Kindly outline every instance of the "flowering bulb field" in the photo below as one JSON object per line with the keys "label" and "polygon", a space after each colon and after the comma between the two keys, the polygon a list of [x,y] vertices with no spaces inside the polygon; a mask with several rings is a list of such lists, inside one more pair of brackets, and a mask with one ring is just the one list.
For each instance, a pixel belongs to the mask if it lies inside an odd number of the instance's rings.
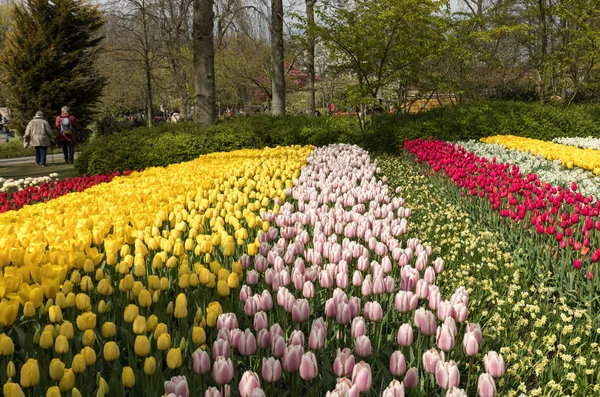
{"label": "flowering bulb field", "polygon": [[[185,163],[120,175],[103,176],[16,206],[14,197],[4,197],[9,207],[0,217],[0,378],[4,396],[222,396],[481,396],[594,395],[600,393],[600,371],[596,371],[600,332],[597,267],[600,251],[597,192],[593,173],[570,167],[501,145],[467,142],[465,148],[435,140],[406,141],[400,155],[375,158],[357,146],[291,147],[210,154]],[[525,163],[526,175],[513,162]]]}

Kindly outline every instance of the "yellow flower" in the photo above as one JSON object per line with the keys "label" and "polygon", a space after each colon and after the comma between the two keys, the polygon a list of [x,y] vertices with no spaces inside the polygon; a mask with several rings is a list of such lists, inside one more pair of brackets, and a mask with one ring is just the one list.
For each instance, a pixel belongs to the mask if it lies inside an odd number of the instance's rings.
{"label": "yellow flower", "polygon": [[124,320],[128,323],[132,323],[138,315],[139,311],[137,306],[133,304],[130,304],[125,308],[124,313]]}
{"label": "yellow flower", "polygon": [[138,335],[146,333],[146,329],[147,325],[146,320],[143,316],[138,315],[135,319],[133,323],[133,332]]}
{"label": "yellow flower", "polygon": [[74,373],[81,373],[85,371],[87,367],[87,364],[86,364],[84,355],[81,353],[77,353],[73,358],[72,362],[71,367]]}
{"label": "yellow flower", "polygon": [[70,321],[66,321],[61,324],[60,329],[60,335],[64,335],[68,340],[71,340],[74,336],[74,330],[73,325]]}
{"label": "yellow flower", "polygon": [[95,333],[93,329],[89,329],[84,332],[84,333],[82,337],[82,344],[85,346],[93,346],[96,340]]}
{"label": "yellow flower", "polygon": [[82,397],[82,395],[80,391],[76,388],[73,388],[71,391],[71,396],[74,397]]}
{"label": "yellow flower", "polygon": [[239,274],[234,272],[229,275],[227,280],[227,284],[230,289],[233,289],[238,288],[240,281]]}
{"label": "yellow flower", "polygon": [[49,374],[52,380],[57,381],[58,381],[63,377],[64,373],[65,365],[60,359],[54,358],[51,362],[49,366]]}
{"label": "yellow flower", "polygon": [[72,369],[66,369],[63,376],[60,380],[59,385],[60,391],[65,392],[70,391],[74,386],[75,379],[74,372]]}
{"label": "yellow flower", "polygon": [[90,298],[87,294],[81,293],[80,293],[76,295],[76,303],[78,310],[83,311],[87,311],[91,310],[91,303]]}
{"label": "yellow flower", "polygon": [[61,392],[58,386],[53,386],[49,388],[46,393],[46,397],[61,397]]}
{"label": "yellow flower", "polygon": [[13,383],[5,383],[3,386],[3,393],[5,397],[25,397],[25,395],[19,384]]}
{"label": "yellow flower", "polygon": [[155,375],[154,374],[156,370],[156,361],[154,357],[147,357],[144,363],[144,373],[149,376]]}
{"label": "yellow flower", "polygon": [[9,356],[13,354],[14,350],[14,344],[11,338],[3,333],[1,334],[0,335],[0,355],[3,356]]}
{"label": "yellow flower", "polygon": [[35,314],[35,307],[33,303],[34,302],[29,301],[25,303],[23,311],[24,316],[28,318],[33,317]]}
{"label": "yellow flower", "polygon": [[122,381],[123,385],[127,388],[132,388],[135,384],[135,376],[133,371],[131,367],[127,366],[123,368],[122,373]]}
{"label": "yellow flower", "polygon": [[53,323],[58,323],[63,321],[62,311],[61,311],[60,307],[56,305],[51,305],[48,312],[49,316],[49,320]]}
{"label": "yellow flower", "polygon": [[157,348],[162,351],[164,351],[170,348],[171,346],[171,338],[169,334],[167,333],[163,333],[158,337],[157,342]]}
{"label": "yellow flower", "polygon": [[56,338],[54,346],[56,353],[61,354],[63,354],[69,351],[69,344],[67,339],[64,335],[60,335]]}
{"label": "yellow flower", "polygon": [[118,348],[117,344],[113,341],[108,341],[110,342],[106,342],[104,346],[103,351],[104,360],[109,362],[114,361],[119,358],[120,354],[119,348]]}
{"label": "yellow flower", "polygon": [[105,322],[102,326],[102,334],[105,339],[111,338],[115,336],[116,332],[116,325],[112,322]]}
{"label": "yellow flower", "polygon": [[154,332],[158,324],[158,317],[155,315],[150,315],[147,321],[147,328],[148,332]]}
{"label": "yellow flower", "polygon": [[86,365],[89,367],[93,365],[96,361],[96,353],[94,349],[88,346],[85,346],[82,350],[81,352],[83,355],[85,359]]}
{"label": "yellow flower", "polygon": [[187,298],[185,294],[184,293],[180,293],[177,297],[176,299],[174,313],[175,318],[182,319],[187,317]]}
{"label": "yellow flower", "polygon": [[39,367],[37,360],[33,359],[29,359],[22,367],[20,373],[20,382],[21,386],[26,388],[35,386],[39,383],[40,377]]}
{"label": "yellow flower", "polygon": [[138,296],[138,300],[140,308],[141,307],[150,307],[152,303],[152,297],[149,291],[145,289],[143,289]]}
{"label": "yellow flower", "polygon": [[192,335],[192,341],[197,345],[201,345],[205,343],[206,341],[206,334],[203,328],[201,327],[197,327],[197,326],[193,328]]}
{"label": "yellow flower", "polygon": [[91,312],[86,312],[79,315],[76,320],[76,323],[80,331],[81,330],[82,331],[94,329],[96,326],[96,314]]}
{"label": "yellow flower", "polygon": [[47,349],[53,346],[54,342],[54,337],[52,331],[46,330],[44,330],[41,334],[39,342],[40,347],[43,349]]}
{"label": "yellow flower", "polygon": [[157,341],[161,334],[166,333],[168,333],[168,329],[166,324],[164,323],[159,323],[156,327],[154,331],[154,337]]}
{"label": "yellow flower", "polygon": [[10,360],[7,366],[6,373],[6,374],[8,378],[14,378],[16,375],[16,369],[14,363],[11,361]]}
{"label": "yellow flower", "polygon": [[182,363],[182,356],[181,349],[179,348],[172,348],[168,351],[166,359],[168,367],[172,369],[175,369],[181,367]]}
{"label": "yellow flower", "polygon": [[148,338],[144,335],[138,335],[135,340],[134,346],[134,350],[136,354],[137,355],[143,357],[147,356],[149,354],[150,350],[150,344]]}
{"label": "yellow flower", "polygon": [[217,284],[217,291],[219,296],[224,297],[228,296],[230,292],[230,290],[227,282],[223,280],[219,280]]}
{"label": "yellow flower", "polygon": [[216,321],[219,315],[223,313],[221,306],[218,302],[211,302],[208,306],[206,312],[207,310],[207,319],[206,319],[208,327],[213,327],[216,325]]}

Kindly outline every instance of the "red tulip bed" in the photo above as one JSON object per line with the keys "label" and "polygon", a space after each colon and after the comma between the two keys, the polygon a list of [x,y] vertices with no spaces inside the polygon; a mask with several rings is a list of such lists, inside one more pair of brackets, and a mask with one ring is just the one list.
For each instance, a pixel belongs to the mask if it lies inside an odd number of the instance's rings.
{"label": "red tulip bed", "polygon": [[97,184],[109,182],[116,177],[129,175],[134,171],[124,171],[123,173],[119,172],[108,174],[102,174],[89,176],[85,175],[61,180],[46,182],[34,186],[30,186],[11,192],[4,192],[0,193],[0,213],[12,210],[18,210],[24,206],[48,201],[72,192],[81,192]]}

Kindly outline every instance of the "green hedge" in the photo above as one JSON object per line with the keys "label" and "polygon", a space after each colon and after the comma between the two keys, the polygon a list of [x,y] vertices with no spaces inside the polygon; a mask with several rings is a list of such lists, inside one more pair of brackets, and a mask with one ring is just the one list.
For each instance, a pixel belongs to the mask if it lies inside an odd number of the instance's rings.
{"label": "green hedge", "polygon": [[547,140],[563,136],[600,136],[600,105],[577,105],[566,108],[539,104],[502,101],[491,101],[465,105],[446,107],[419,114],[384,116],[375,117],[375,126],[364,131],[359,130],[356,117],[309,117],[295,116],[279,117],[259,116],[232,118],[224,120],[209,128],[193,124],[168,124],[150,129],[143,127],[120,133],[100,137],[82,147],[76,166],[78,172],[90,174],[163,166],[193,159],[202,154],[246,148],[261,148],[269,146],[300,144],[324,145],[331,143],[355,143],[371,151],[395,152],[405,138],[411,139],[430,136],[445,140],[477,139],[494,134],[511,134]]}

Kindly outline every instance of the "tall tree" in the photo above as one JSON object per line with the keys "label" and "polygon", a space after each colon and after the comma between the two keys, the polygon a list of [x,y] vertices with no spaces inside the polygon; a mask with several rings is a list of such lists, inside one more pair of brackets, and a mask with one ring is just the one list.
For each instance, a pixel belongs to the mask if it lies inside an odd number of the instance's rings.
{"label": "tall tree", "polygon": [[316,112],[315,93],[315,14],[314,9],[316,0],[305,0],[306,5],[307,23],[307,38],[308,42],[307,49],[307,61],[308,83],[308,96],[309,114],[313,116]]}
{"label": "tall tree", "polygon": [[193,49],[195,90],[194,117],[196,121],[206,125],[210,125],[214,123],[216,119],[216,90],[215,86],[214,49],[214,13],[213,8],[214,4],[214,0],[194,0],[193,27]]}
{"label": "tall tree", "polygon": [[271,7],[271,44],[272,56],[271,62],[272,92],[271,113],[275,116],[285,115],[286,108],[285,91],[284,49],[283,26],[283,21],[284,12],[282,0],[272,0]]}
{"label": "tall tree", "polygon": [[7,104],[13,111],[15,124],[21,129],[37,110],[42,110],[48,115],[59,113],[61,106],[68,105],[84,124],[92,118],[94,105],[98,100],[105,82],[96,68],[95,63],[102,38],[98,33],[104,22],[102,15],[97,6],[78,0],[26,0],[22,2],[15,2],[12,16],[14,23],[12,29],[8,34],[0,59],[0,64],[5,70],[5,82],[8,88]]}

